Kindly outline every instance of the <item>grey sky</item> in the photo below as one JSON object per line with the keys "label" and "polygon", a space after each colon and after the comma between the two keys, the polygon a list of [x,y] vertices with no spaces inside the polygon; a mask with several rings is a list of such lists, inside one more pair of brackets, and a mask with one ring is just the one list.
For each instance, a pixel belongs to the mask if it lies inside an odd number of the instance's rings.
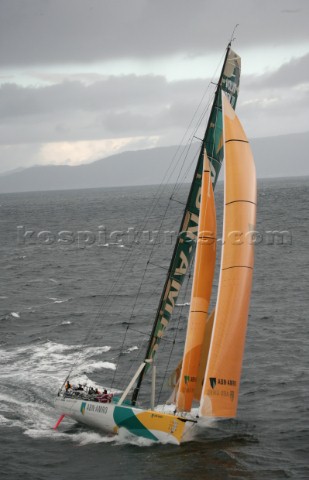
{"label": "grey sky", "polygon": [[[0,0],[0,171],[36,164],[77,164],[94,160],[124,150],[179,143],[216,69],[218,74],[225,48],[235,24],[240,23],[233,47],[242,57],[242,74],[238,110],[250,138],[300,132],[308,129],[308,91],[309,55],[308,20],[309,2],[305,0],[277,0],[269,1],[237,0],[233,2],[198,0],[113,0]],[[209,102],[214,87],[210,85],[201,108]]]}

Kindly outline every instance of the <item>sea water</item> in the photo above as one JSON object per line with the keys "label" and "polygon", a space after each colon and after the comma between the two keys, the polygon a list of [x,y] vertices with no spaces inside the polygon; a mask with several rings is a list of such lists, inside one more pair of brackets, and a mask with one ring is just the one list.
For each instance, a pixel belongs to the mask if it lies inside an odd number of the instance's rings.
{"label": "sea water", "polygon": [[[157,187],[146,187],[10,194],[0,195],[1,231],[0,354],[0,475],[1,479],[152,479],[178,478],[185,479],[309,479],[308,460],[308,273],[309,269],[308,240],[308,178],[259,180],[257,231],[254,279],[237,419],[211,422],[179,447],[152,443],[146,440],[123,436],[113,437],[65,419],[57,431],[51,429],[58,419],[52,401],[70,369],[76,381],[123,388],[133,374],[143,356],[164,280],[182,210],[181,204],[188,191],[187,185],[173,193],[175,201],[167,212],[165,208],[170,192],[156,197]],[[177,365],[183,346],[189,287],[185,285],[165,341],[161,343],[159,357],[164,365],[158,371],[157,401],[163,403],[166,397],[166,380],[169,372]],[[218,184],[216,199],[219,210],[222,206],[222,185]],[[147,383],[141,394],[141,401],[148,402]],[[223,222],[221,212],[217,224]]]}

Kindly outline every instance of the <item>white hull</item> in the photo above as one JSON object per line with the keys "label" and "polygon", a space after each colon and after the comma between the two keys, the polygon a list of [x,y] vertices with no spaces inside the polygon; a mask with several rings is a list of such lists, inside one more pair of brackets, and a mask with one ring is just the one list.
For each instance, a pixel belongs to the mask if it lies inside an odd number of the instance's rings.
{"label": "white hull", "polygon": [[109,434],[118,434],[121,429],[126,433],[151,440],[165,443],[180,444],[184,434],[187,421],[192,427],[192,420],[173,415],[150,410],[146,410],[124,405],[119,406],[115,403],[102,403],[91,401],[87,401],[58,396],[55,402],[55,407],[59,414],[64,415],[88,426],[98,428]]}

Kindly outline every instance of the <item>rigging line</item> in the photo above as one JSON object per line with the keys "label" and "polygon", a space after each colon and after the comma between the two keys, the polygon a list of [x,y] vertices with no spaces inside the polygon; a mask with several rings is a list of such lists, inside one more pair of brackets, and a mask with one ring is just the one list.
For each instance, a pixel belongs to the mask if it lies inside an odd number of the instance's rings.
{"label": "rigging line", "polygon": [[[166,217],[167,211],[168,211],[170,206],[170,202],[172,199],[172,197],[170,197],[169,201],[166,208],[165,213],[162,218],[161,224],[159,228],[161,229],[163,223]],[[153,253],[153,248],[150,253],[149,259],[150,257],[151,259],[151,257]],[[177,185],[176,183],[174,186],[174,190],[176,189]],[[162,288],[161,286],[160,291]],[[149,261],[148,263],[150,263]],[[141,308],[140,309],[141,311]]]}
{"label": "rigging line", "polygon": [[[126,335],[129,328],[129,326],[128,324],[126,330],[123,340],[118,357],[119,358],[121,353],[122,353],[124,345],[126,339]],[[119,362],[117,362],[116,367],[114,371],[113,377],[112,380],[111,387],[112,389],[114,384],[116,373],[118,369]]]}
{"label": "rigging line", "polygon": [[[87,343],[93,330],[96,325],[96,322],[100,316],[104,308],[106,308],[107,303],[110,299],[110,294],[114,286],[115,285],[112,285],[109,292],[106,297],[105,302],[103,302],[100,308],[98,313],[94,316],[91,327],[88,331],[85,337],[83,344],[82,344],[75,361],[71,367],[67,376],[67,378],[69,378],[73,370],[76,365],[80,360],[82,353],[82,349],[83,345]],[[118,272],[120,275],[122,269],[121,265],[119,269],[118,268]],[[115,284],[116,284],[118,275],[116,275],[116,279],[114,283]],[[106,314],[108,311],[107,309]]]}
{"label": "rigging line", "polygon": [[[215,97],[215,92],[213,92],[213,93],[202,113],[199,119],[198,124],[195,129],[193,133],[193,135],[191,139],[191,145],[192,143],[193,137],[194,137],[202,122],[206,114],[209,109],[211,104],[212,104]],[[218,63],[214,74],[212,78],[207,87],[207,90],[211,84],[214,82],[212,80],[217,76],[217,72],[221,65],[224,57],[225,57],[225,52],[221,57],[219,62]],[[205,96],[206,95],[204,95],[200,103],[201,104]]]}
{"label": "rigging line", "polygon": [[[170,169],[177,155],[188,132],[191,127],[199,109],[209,89],[211,82],[209,82],[199,103],[197,107],[184,134],[173,157],[167,170],[166,171],[160,186],[162,185],[167,175],[168,170]],[[219,65],[218,65],[216,69],[216,73],[218,71]],[[168,178],[169,180],[171,177],[171,173]],[[180,159],[183,154],[183,152],[180,156]],[[195,133],[197,129],[195,127]],[[215,73],[214,77],[217,74]],[[178,163],[180,160],[179,158]],[[199,124],[200,126],[200,121]],[[192,139],[191,142],[192,144]]]}
{"label": "rigging line", "polygon": [[235,32],[238,26],[239,26],[238,22],[234,27],[232,34],[230,38],[230,40],[229,44],[231,44],[235,39],[236,41],[236,36],[234,37]]}
{"label": "rigging line", "polygon": [[188,140],[187,151],[177,178],[176,183],[178,183],[185,161],[186,160],[190,149],[192,145],[193,139],[203,120],[206,114],[206,113],[209,109],[211,103],[210,99],[208,103],[209,104],[207,104],[199,118],[198,123],[194,130],[193,135],[192,134],[189,142]]}
{"label": "rigging line", "polygon": [[[96,323],[95,324],[96,321],[100,316],[104,308],[108,307],[107,311],[107,313],[113,301],[113,298],[111,298],[107,297],[105,303],[103,303],[102,307],[99,312],[96,318],[94,319],[95,321],[88,333],[85,340],[86,341],[88,340],[94,328]],[[131,321],[135,308],[136,303],[139,296],[140,292],[146,272],[147,268],[147,266],[146,265],[141,283],[140,282],[140,287],[137,294],[130,319],[129,322]],[[160,228],[162,227],[163,222],[166,217],[166,214],[169,208],[170,204],[170,202],[168,202],[168,204],[165,210],[165,212],[162,218]],[[123,266],[119,269],[119,274],[117,275],[114,283],[117,284],[118,281],[122,270]],[[77,359],[74,363],[69,374],[69,375],[79,359],[80,359],[81,353],[81,351],[79,355],[78,355]],[[154,249],[154,245],[153,244],[150,254],[149,258],[151,258]],[[130,258],[130,254],[129,256],[128,254],[127,261],[124,262],[127,264]],[[126,329],[126,331],[124,339],[124,343],[125,342],[127,331]],[[107,307],[108,301],[108,299],[110,304]],[[113,380],[114,382],[115,374],[114,376]]]}
{"label": "rigging line", "polygon": [[164,267],[160,265],[158,265],[149,261],[148,264],[158,268],[162,269],[166,271],[168,271],[168,268]]}
{"label": "rigging line", "polygon": [[[120,389],[125,388],[127,381],[128,377],[130,377],[130,373],[131,373],[133,369],[136,369],[136,365],[138,358],[142,356],[145,340],[143,340],[139,345],[138,350],[135,355],[134,359],[132,359],[131,365],[128,371],[127,368],[123,373],[119,380],[118,384],[120,387]],[[119,356],[120,358],[120,353]]]}
{"label": "rigging line", "polygon": [[149,338],[150,336],[150,334],[148,333],[143,332],[134,328],[130,327],[130,331],[132,331],[140,334],[145,336]]}
{"label": "rigging line", "polygon": [[187,168],[187,170],[185,171],[183,176],[181,180],[178,185],[178,187],[176,193],[178,193],[181,187],[183,187],[185,183],[185,179],[187,178],[190,171],[193,165],[195,165],[199,156],[200,152],[198,151],[197,151]]}
{"label": "rigging line", "polygon": [[[129,325],[129,330],[140,334],[145,336],[150,337],[150,334],[147,334],[141,331],[134,328],[131,328]],[[173,341],[166,338],[167,337],[162,337],[161,340],[163,343],[173,343]]]}
{"label": "rigging line", "polygon": [[[205,97],[207,94],[211,84],[211,80],[207,86],[203,94],[201,99],[198,104],[194,112],[187,128],[185,132],[182,137],[182,138],[174,155],[170,164],[170,166],[171,166],[180,149],[185,138],[191,127],[199,109],[203,102]],[[213,78],[216,76],[220,63],[219,63],[217,67],[213,76]],[[163,179],[164,180],[168,170],[167,170],[165,175]],[[185,143],[189,144],[189,140]],[[195,129],[195,133],[197,131],[196,127]],[[182,155],[181,153],[180,157],[180,159]]]}
{"label": "rigging line", "polygon": [[[84,341],[86,344],[92,332],[96,325],[96,323],[98,319],[101,315],[104,308],[105,308],[106,313],[108,312],[113,302],[114,298],[113,297],[115,296],[107,295],[106,300],[101,306],[98,313],[94,319],[91,327],[88,332]],[[78,362],[79,362],[82,354],[82,350],[81,349],[78,353],[77,357],[71,368],[67,377],[69,377],[77,363]],[[114,285],[117,285],[121,273],[123,269],[123,265],[121,265],[116,276],[114,283]],[[128,256],[126,262],[125,260],[125,264],[127,264],[130,258],[130,256]],[[110,292],[110,294],[113,289],[115,287],[111,286]],[[124,340],[125,342],[126,334],[125,336]],[[141,287],[142,283],[142,281],[140,285]]]}
{"label": "rigging line", "polygon": [[[132,254],[132,253],[133,248],[128,254],[128,258],[124,260],[124,266],[121,267],[119,273],[116,277],[114,284],[111,288],[110,290],[113,291],[113,287],[116,286],[117,283],[120,276],[120,274],[123,269],[127,264]],[[164,182],[164,178],[165,178],[168,171],[168,168],[166,172],[166,173],[158,189],[155,197],[157,197],[157,198],[156,202],[152,203],[152,207],[149,209],[153,211],[159,200],[161,195],[160,190]],[[102,307],[95,320],[101,315],[103,309],[105,308],[106,304],[103,304]],[[147,226],[147,222],[145,222],[146,218],[148,222],[148,220],[149,216],[146,214],[150,212],[146,212],[143,223]],[[171,161],[170,165],[170,167],[172,163]]]}
{"label": "rigging line", "polygon": [[[199,118],[197,125],[194,130],[193,133],[188,141],[189,146],[187,145],[188,146],[187,153],[184,158],[187,158],[188,152],[191,146],[196,133],[200,126],[206,114],[209,109],[213,99],[215,95],[215,93],[214,92],[212,96],[209,100],[208,103],[202,112],[202,113]],[[206,89],[204,93],[194,114],[186,133],[188,132],[189,128],[193,122],[193,120],[197,113],[208,91],[210,86],[213,82],[211,80],[208,84]],[[222,58],[224,58],[224,54],[220,60],[215,71],[215,73],[212,78],[213,79],[216,75],[219,68],[222,62]],[[178,181],[183,165],[179,173],[177,180]]]}
{"label": "rigging line", "polygon": [[[199,103],[198,107],[196,109],[188,127],[183,137],[181,142],[182,142],[186,135],[192,123],[200,106],[201,105],[204,98],[205,97],[210,85],[210,83],[209,83],[201,100]],[[172,161],[171,161],[169,166],[168,169],[167,169],[162,181],[160,185],[161,187],[164,182],[164,180],[167,175],[167,173],[173,162],[174,158],[173,159]],[[216,70],[214,77],[219,67],[219,63]],[[201,119],[200,119],[199,124],[200,126],[201,120]],[[178,148],[176,154],[179,150],[179,148]],[[159,191],[158,193],[158,198],[159,196]],[[178,177],[179,179],[179,174]],[[192,140],[191,141],[192,143]]]}
{"label": "rigging line", "polygon": [[[119,269],[115,279],[113,283],[110,288],[110,291],[98,312],[93,321],[92,328],[88,331],[88,335],[86,337],[85,342],[88,340],[93,330],[96,325],[97,320],[99,319],[101,315],[104,308],[107,314],[113,302],[114,296],[110,294],[113,292],[119,280],[121,273],[124,269],[128,263],[133,253],[134,247],[127,255],[127,257],[122,264]],[[74,362],[72,367],[70,370],[69,375],[71,374],[73,369],[80,358],[82,352],[80,350],[80,354],[77,357],[76,361]],[[146,212],[144,219],[147,219],[147,214]],[[158,197],[157,204],[160,198]],[[161,226],[163,222],[162,220]],[[147,225],[147,223],[144,224]],[[169,202],[168,205],[169,207]],[[166,210],[167,211],[168,207]],[[164,217],[165,219],[165,214]],[[108,304],[109,301],[109,306]]]}
{"label": "rigging line", "polygon": [[186,203],[180,201],[172,197],[171,196],[170,200],[175,202],[184,206],[186,206]]}
{"label": "rigging line", "polygon": [[[155,245],[153,244],[150,250],[150,255],[149,253],[148,261],[144,270],[139,287],[137,291],[137,292],[133,306],[129,320],[129,324],[131,322],[133,315],[135,311],[136,304],[139,297],[144,280],[149,263],[152,256]],[[168,210],[171,200],[169,199],[168,203],[165,209],[159,228],[160,231]]]}
{"label": "rigging line", "polygon": [[[207,94],[211,84],[213,83],[213,79],[217,76],[217,73],[220,67],[225,56],[225,52],[221,57],[219,62],[218,63],[214,73],[204,92],[200,101],[195,111],[187,129],[185,135],[184,134],[182,141],[184,138],[184,137],[189,130],[198,111],[203,102],[206,95]],[[195,134],[197,129],[195,129],[194,134]]]}
{"label": "rigging line", "polygon": [[[201,124],[205,117],[209,109],[213,102],[215,96],[214,92],[212,96],[209,100],[208,103],[205,107],[200,117],[198,124],[195,129],[194,134],[197,132],[201,125]],[[177,190],[179,191],[180,187],[184,184],[184,179],[187,177],[191,167],[193,163],[193,161],[192,160],[180,182],[179,181]],[[195,135],[193,135],[191,139],[190,148],[192,144],[193,143],[193,139]],[[200,155],[200,149],[194,157],[194,161],[196,157],[196,156]],[[205,139],[205,137],[203,141],[204,143]]]}
{"label": "rigging line", "polygon": [[[144,283],[144,279],[146,274],[155,245],[154,243],[151,247],[150,252],[146,266],[143,272],[143,274],[136,294],[131,312],[128,322],[128,326],[125,332],[122,348],[126,339],[128,328],[131,322],[134,315],[135,310],[138,298],[139,298],[143,283]],[[169,207],[170,201],[169,201],[166,208],[160,225],[159,230],[161,230],[162,225]],[[114,370],[113,382],[111,383],[114,383],[118,365],[117,364],[115,371]]]}
{"label": "rigging line", "polygon": [[[195,116],[208,90],[210,85],[209,83],[202,98],[193,116],[187,129],[187,132],[193,122]],[[214,76],[213,74],[213,78],[216,76],[218,68],[222,62],[223,55],[218,64]],[[202,119],[204,116],[206,112],[206,110],[205,109],[203,116],[202,114],[202,118],[200,118],[198,126],[200,126]],[[183,140],[186,134],[187,133],[185,133],[182,140]],[[162,180],[161,185],[162,187],[163,182]],[[164,177],[164,179],[167,173],[167,171]],[[171,161],[170,165],[170,167],[172,163]],[[197,130],[196,128],[195,132]],[[210,101],[209,102],[210,104]]]}
{"label": "rigging line", "polygon": [[[183,310],[185,306],[186,305],[182,305],[180,311],[178,315],[177,324],[175,331],[174,337],[172,342],[172,348],[169,355],[164,374],[163,379],[161,383],[160,389],[158,397],[158,403],[160,403],[161,396],[162,392],[166,379],[167,374],[169,369],[171,360],[176,342],[177,336],[179,332],[180,323],[184,321],[183,318]],[[189,267],[189,272],[187,276],[186,283],[183,295],[185,300],[187,296],[190,284],[190,280],[192,275],[192,270],[194,262],[192,260]]]}
{"label": "rigging line", "polygon": [[[156,201],[153,203],[152,204],[151,210],[153,211],[156,206],[157,206],[158,202],[161,197],[160,196],[158,192]],[[149,212],[146,212],[145,216],[142,223],[143,223],[146,227],[149,216]],[[125,262],[124,263],[124,268],[128,262],[129,261]],[[128,256],[128,261],[131,255],[129,253]],[[139,244],[138,240],[137,242],[136,240],[136,244]],[[162,182],[161,185],[162,187]],[[134,250],[133,248],[132,250]],[[132,252],[131,253],[132,255]]]}
{"label": "rigging line", "polygon": [[[209,88],[210,84],[209,83],[203,96],[198,107],[195,112],[185,133],[182,138],[182,142],[186,135],[192,123],[200,105],[202,102]],[[106,301],[99,310],[98,314],[94,317],[93,324],[90,332],[92,332],[98,319],[101,315],[104,308],[106,308],[107,300]],[[161,194],[160,192],[160,188],[164,184],[164,180],[166,176],[168,171],[172,164],[176,155],[175,154],[165,174],[157,191],[157,202],[159,199]],[[120,267],[119,272],[115,279],[114,284],[112,284],[110,288],[111,293],[116,286],[119,279],[121,271],[122,271],[122,267]],[[69,375],[71,374],[73,369],[79,359],[80,359],[81,351],[78,358],[70,370]],[[132,254],[132,250],[135,250],[131,248],[127,253],[129,259]],[[107,311],[108,311],[113,301],[111,301]],[[124,260],[125,266],[129,261]],[[88,341],[90,334],[85,337]],[[176,154],[178,153],[179,149],[178,147]],[[216,70],[217,72],[218,66]]]}
{"label": "rigging line", "polygon": [[[186,155],[185,155],[180,169],[176,180],[176,184],[178,183],[181,173],[184,167],[185,162],[188,156],[190,149],[192,145],[193,139],[193,137],[192,137],[188,148],[187,149]],[[175,192],[176,188],[174,191]]]}
{"label": "rigging line", "polygon": [[[143,282],[147,269],[147,267],[153,254],[154,246],[153,244],[149,255],[149,259],[145,269],[143,273],[142,279],[137,293],[135,301],[133,307],[130,319],[131,321],[132,317],[132,316],[135,310],[136,303],[140,293]],[[159,228],[159,232],[160,231],[167,214],[167,212],[169,209],[171,201],[171,198],[170,198],[168,202],[163,215],[161,221]],[[172,197],[177,185],[177,182],[174,186],[173,191],[171,196]],[[179,173],[177,179],[178,180],[179,178]],[[182,169],[183,167],[183,163],[181,168]]]}
{"label": "rigging line", "polygon": [[[128,322],[128,326],[129,326],[135,313],[137,301],[140,295],[141,290],[148,267],[151,258],[154,250],[155,245],[153,244],[149,254],[148,261],[144,270],[143,273],[139,287],[136,294],[134,302]],[[164,212],[159,229],[160,231],[168,210],[171,200],[169,198],[169,200]],[[124,337],[124,342],[125,340],[127,335],[128,329],[127,327]],[[114,373],[113,382],[114,382],[117,370],[117,366]]]}
{"label": "rigging line", "polygon": [[[176,152],[177,155],[181,145],[190,129],[197,114],[207,94],[211,84],[211,81],[210,81],[207,86],[195,110],[188,126],[181,140],[178,148]],[[216,76],[218,68],[219,68],[220,64],[218,64],[218,65],[213,76],[213,78]],[[194,133],[196,133],[197,129],[195,127]],[[189,141],[189,139],[187,142],[188,145]],[[189,143],[192,143],[192,139],[191,142]]]}
{"label": "rigging line", "polygon": [[139,363],[139,365],[142,361],[138,360],[139,356],[134,357],[136,358],[132,358],[132,362],[129,368],[125,370],[125,371],[116,383],[112,388],[117,389],[121,391],[124,391],[127,386],[128,382],[128,378],[131,378],[133,372],[135,373],[136,368],[136,364]]}

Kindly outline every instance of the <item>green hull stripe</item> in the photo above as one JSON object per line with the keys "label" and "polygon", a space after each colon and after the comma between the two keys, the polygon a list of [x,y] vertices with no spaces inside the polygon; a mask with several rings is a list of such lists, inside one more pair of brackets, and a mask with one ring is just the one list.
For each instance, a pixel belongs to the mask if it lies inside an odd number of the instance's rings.
{"label": "green hull stripe", "polygon": [[118,407],[116,406],[114,410],[114,415],[113,413],[114,420],[117,426],[126,428],[129,432],[135,435],[146,438],[151,440],[158,441],[158,438],[153,435],[138,419],[134,413],[132,409],[125,407]]}

